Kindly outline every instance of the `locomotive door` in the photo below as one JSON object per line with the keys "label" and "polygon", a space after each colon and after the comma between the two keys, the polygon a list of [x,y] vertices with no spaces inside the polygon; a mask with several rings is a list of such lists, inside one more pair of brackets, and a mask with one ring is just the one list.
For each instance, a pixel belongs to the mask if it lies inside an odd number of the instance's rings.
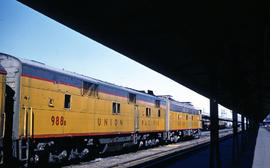
{"label": "locomotive door", "polygon": [[24,106],[23,108],[24,112],[24,119],[23,123],[24,121],[23,125],[24,123],[23,131],[24,131],[23,133],[24,137],[29,138],[33,136],[33,113],[32,108],[28,106]]}
{"label": "locomotive door", "polygon": [[[30,96],[31,88],[29,87],[24,87],[22,90],[23,108],[24,112],[23,113],[23,136],[27,138],[29,138],[33,136],[33,113],[30,100]],[[29,80],[29,86],[31,86],[31,80]]]}
{"label": "locomotive door", "polygon": [[134,128],[135,130],[133,131],[137,132],[139,129],[139,112],[138,105],[135,105],[134,108]]}

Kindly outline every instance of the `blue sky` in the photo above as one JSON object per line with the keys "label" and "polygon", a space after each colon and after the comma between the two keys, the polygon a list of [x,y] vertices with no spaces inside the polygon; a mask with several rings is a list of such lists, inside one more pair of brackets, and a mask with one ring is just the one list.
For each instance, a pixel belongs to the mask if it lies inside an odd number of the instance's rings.
{"label": "blue sky", "polygon": [[206,98],[190,90],[168,78],[104,46],[43,15],[24,5],[16,1],[2,0],[0,3],[0,52],[27,59],[39,61],[51,66],[58,68],[76,72],[88,76],[123,86],[129,87],[140,90],[153,90],[156,95],[172,95],[174,99],[181,101],[190,101],[198,108],[209,111],[209,100]]}

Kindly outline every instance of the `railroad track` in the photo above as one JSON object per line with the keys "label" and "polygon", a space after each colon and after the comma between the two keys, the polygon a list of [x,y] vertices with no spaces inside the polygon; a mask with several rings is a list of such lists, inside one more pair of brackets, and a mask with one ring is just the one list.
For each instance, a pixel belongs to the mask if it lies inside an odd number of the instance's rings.
{"label": "railroad track", "polygon": [[113,165],[112,168],[116,168],[131,167],[148,167],[156,165],[165,161],[165,160],[172,159],[181,155],[185,155],[188,152],[194,151],[194,147],[200,145],[200,149],[201,149],[206,146],[208,146],[209,141],[208,143],[208,141],[201,144],[189,145],[181,147],[180,147],[177,149],[170,150],[166,152],[161,152],[152,156],[145,157],[130,161],[124,163],[116,164],[118,165]]}
{"label": "railroad track", "polygon": [[[171,144],[149,149],[142,150],[132,153],[125,154],[103,158],[99,158],[93,161],[82,163],[78,165],[72,165],[67,167],[75,168],[98,167],[104,167],[102,168],[109,167],[117,168],[130,167],[146,167],[153,166],[166,160],[172,159],[176,157],[179,159],[180,156],[185,156],[192,153],[197,151],[202,150],[208,147],[210,139],[209,134],[211,133],[204,132],[200,139],[196,139],[188,141],[183,141],[175,144]],[[231,129],[226,130],[220,130],[220,137],[223,137],[219,140],[223,140],[230,137],[232,133]]]}
{"label": "railroad track", "polygon": [[[208,140],[203,140],[203,141],[195,143],[188,145],[182,146],[178,148],[169,150],[165,152],[161,152],[151,156],[140,158],[123,163],[111,166],[114,168],[134,167],[134,168],[138,167],[142,168],[143,167],[164,167],[159,163],[164,163],[165,161],[169,162],[170,160],[174,160],[174,162],[177,158],[179,160],[180,158],[205,149],[210,145],[210,141]],[[219,139],[219,141],[223,141],[231,137],[233,135],[231,134],[227,135],[226,135]]]}
{"label": "railroad track", "polygon": [[[221,129],[223,130],[219,130],[219,134],[225,133],[233,130],[231,129]],[[209,136],[210,135],[210,131],[203,131],[201,134],[201,136]]]}

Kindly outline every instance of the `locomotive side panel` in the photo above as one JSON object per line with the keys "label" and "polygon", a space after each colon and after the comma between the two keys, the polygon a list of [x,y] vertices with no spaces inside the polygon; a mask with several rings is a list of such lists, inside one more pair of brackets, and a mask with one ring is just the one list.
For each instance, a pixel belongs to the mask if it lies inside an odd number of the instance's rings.
{"label": "locomotive side panel", "polygon": [[118,96],[113,96],[105,93],[101,93],[99,97],[103,97],[94,101],[96,101],[95,114],[95,132],[107,134],[107,133],[118,134],[125,134],[134,132],[134,106],[130,104],[127,103],[127,98]]}
{"label": "locomotive side panel", "polygon": [[157,116],[158,116],[156,120],[156,130],[163,131],[161,132],[165,131],[165,110],[166,112],[165,107],[163,104],[160,109],[157,110],[157,114],[158,112]]}
{"label": "locomotive side panel", "polygon": [[171,103],[170,110],[169,115],[170,113],[170,122],[171,130],[187,130],[194,129],[192,130],[200,129],[200,117],[198,111],[194,109],[185,107],[177,104]]}
{"label": "locomotive side panel", "polygon": [[198,115],[193,115],[193,129],[201,128],[199,126],[199,115],[197,114]]}
{"label": "locomotive side panel", "polygon": [[[2,139],[4,136],[4,131],[5,127],[4,129],[5,123],[5,110],[4,112],[5,104],[5,96],[6,76],[6,72],[0,69],[0,110],[1,114],[0,115],[1,115],[0,124],[0,138]],[[1,147],[2,146],[2,142],[0,142]]]}
{"label": "locomotive side panel", "polygon": [[187,113],[171,111],[170,114],[171,129],[169,130],[186,130],[191,128],[193,127],[190,127],[192,123],[191,121],[192,121],[191,115],[187,114]]}
{"label": "locomotive side panel", "polygon": [[154,107],[153,104],[146,102],[140,102],[139,105],[140,120],[139,121],[139,132],[150,132],[154,130],[152,128],[154,123],[153,122],[154,115],[153,114]]}
{"label": "locomotive side panel", "polygon": [[198,128],[196,125],[196,116],[195,118],[196,115],[195,114],[191,114],[191,117],[192,127],[190,128],[194,129]]}
{"label": "locomotive side panel", "polygon": [[[63,136],[84,136],[91,135],[95,130],[95,114],[94,112],[95,108],[96,100],[94,97],[90,97],[82,96],[79,94],[67,94],[69,89],[72,87],[70,86],[65,86],[66,91],[67,92],[62,94],[62,103],[61,105],[63,109],[64,113],[62,118],[59,117],[59,125],[63,125]],[[68,107],[68,97],[70,100],[70,104]],[[78,93],[80,93],[80,88],[77,88]],[[53,119],[57,121],[56,117]],[[66,103],[66,108],[65,106]]]}
{"label": "locomotive side panel", "polygon": [[[23,83],[21,101],[24,102],[29,99],[23,106],[31,107],[34,118],[33,122],[34,136],[38,138],[47,137],[72,136],[99,135],[106,134],[120,133],[122,132],[129,133],[134,130],[133,124],[133,112],[130,105],[127,104],[127,99],[115,96],[109,96],[107,98],[105,93],[100,93],[99,98],[92,96],[81,96],[81,88],[44,80],[38,79],[28,76],[23,76],[22,79]],[[25,113],[29,113],[22,108],[23,117],[21,117],[21,136],[25,136],[25,133],[32,130],[23,130],[31,127],[30,119],[25,117]],[[113,113],[113,103],[116,102],[120,104],[120,113]],[[65,103],[70,104],[65,108]],[[24,125],[27,121],[28,128]],[[67,94],[69,100],[65,100],[67,98]]]}
{"label": "locomotive side panel", "polygon": [[[85,94],[84,90],[83,81],[70,76],[60,74],[28,65],[25,65],[22,77],[23,84],[22,91],[21,102],[23,102],[21,109],[20,132],[20,136],[25,137],[33,134],[36,138],[68,136],[101,135],[134,133],[134,104],[129,102],[126,91],[102,85],[97,85],[96,93],[92,94]],[[137,102],[139,113],[139,131],[144,132],[156,132],[164,130],[165,105],[160,103],[155,104],[155,98],[140,96]]]}
{"label": "locomotive side panel", "polygon": [[188,129],[188,114],[187,113],[183,113],[184,117],[184,125],[183,129]]}
{"label": "locomotive side panel", "polygon": [[170,130],[176,130],[177,129],[176,120],[177,112],[172,111],[171,110],[169,114],[170,128],[169,126]]}
{"label": "locomotive side panel", "polygon": [[184,113],[181,112],[180,115],[180,120],[181,124],[180,125],[181,129],[184,129],[185,123],[185,117]]}
{"label": "locomotive side panel", "polygon": [[164,105],[159,106],[161,107],[156,107],[154,103],[139,101],[138,105],[139,105],[140,120],[139,121],[139,132],[161,132],[165,130],[165,122],[164,124],[165,118],[165,109]]}
{"label": "locomotive side panel", "polygon": [[63,134],[63,125],[61,126],[58,121],[56,122],[56,118],[62,117],[64,112],[63,103],[63,96],[64,94],[59,91],[58,86],[55,82],[46,80],[39,77],[39,78],[32,76],[23,74],[21,78],[22,78],[21,99],[21,108],[20,127],[20,136],[25,137],[32,136],[41,138],[48,137],[59,136]]}

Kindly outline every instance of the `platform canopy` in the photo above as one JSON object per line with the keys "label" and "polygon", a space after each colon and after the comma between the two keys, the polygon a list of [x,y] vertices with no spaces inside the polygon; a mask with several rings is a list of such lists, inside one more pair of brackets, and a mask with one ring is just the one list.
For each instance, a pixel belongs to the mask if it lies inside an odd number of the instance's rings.
{"label": "platform canopy", "polygon": [[224,106],[247,116],[255,121],[262,121],[270,111],[270,84],[269,43],[269,5],[256,1],[232,1],[228,0],[214,1],[156,1],[152,0],[142,1],[133,0],[123,1],[109,1],[105,0],[89,1],[39,1],[19,0],[24,4],[110,48],[117,51],[130,58],[166,76],[206,97],[215,99]]}

